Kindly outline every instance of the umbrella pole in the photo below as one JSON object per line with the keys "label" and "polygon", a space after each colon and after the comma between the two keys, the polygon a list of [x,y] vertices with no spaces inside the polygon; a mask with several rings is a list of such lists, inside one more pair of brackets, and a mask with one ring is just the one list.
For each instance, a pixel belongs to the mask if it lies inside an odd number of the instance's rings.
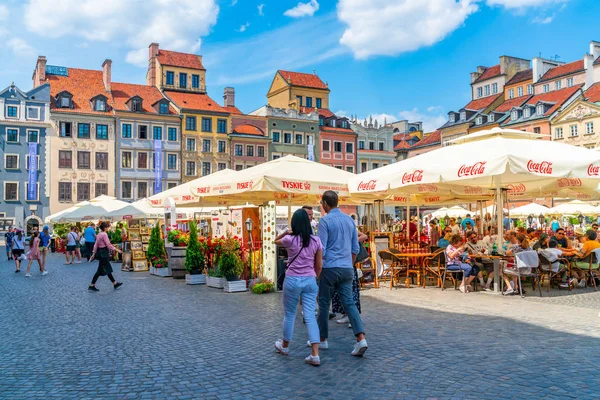
{"label": "umbrella pole", "polygon": [[410,238],[410,203],[406,208],[406,230],[407,234],[406,239],[408,242]]}
{"label": "umbrella pole", "polygon": [[291,194],[288,193],[288,213],[288,227],[292,228],[291,227],[291,217],[292,219],[291,210]]}
{"label": "umbrella pole", "polygon": [[484,227],[484,218],[483,205],[483,201],[478,201],[480,214],[480,233],[482,237],[485,236]]}
{"label": "umbrella pole", "polygon": [[417,217],[417,237],[420,238],[421,223],[420,216],[419,207],[418,203],[416,207]]}
{"label": "umbrella pole", "polygon": [[[497,234],[496,243],[498,250],[502,250],[503,238],[503,221],[502,198],[502,190],[498,181],[496,188],[496,205],[497,227]],[[500,291],[500,275],[499,260],[495,258],[494,263],[494,292],[499,293]]]}

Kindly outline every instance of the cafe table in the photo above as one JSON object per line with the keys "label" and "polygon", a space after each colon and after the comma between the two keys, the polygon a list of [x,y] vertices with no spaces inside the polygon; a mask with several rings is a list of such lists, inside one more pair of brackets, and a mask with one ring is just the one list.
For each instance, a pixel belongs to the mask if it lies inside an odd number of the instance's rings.
{"label": "cafe table", "polygon": [[500,255],[489,255],[481,254],[477,255],[472,253],[469,257],[477,259],[489,259],[493,261],[494,271],[493,293],[497,294],[501,294],[500,283],[500,260],[504,260],[512,258],[512,256]]}
{"label": "cafe table", "polygon": [[[403,259],[411,259],[413,260],[412,264],[409,260],[408,264],[407,275],[405,281],[405,287],[409,288],[410,286],[409,273],[417,273],[417,284],[421,286],[421,283],[425,281],[423,276],[424,274],[424,260],[425,258],[433,256],[433,253],[429,252],[400,252],[398,253],[393,253],[396,258]],[[417,269],[411,269],[410,265],[414,265],[418,267]],[[423,281],[420,280],[423,278]]]}

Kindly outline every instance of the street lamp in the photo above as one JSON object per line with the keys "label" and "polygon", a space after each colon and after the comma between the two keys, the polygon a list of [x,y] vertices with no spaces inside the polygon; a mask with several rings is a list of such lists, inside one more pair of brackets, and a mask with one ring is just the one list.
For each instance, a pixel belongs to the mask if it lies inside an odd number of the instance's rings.
{"label": "street lamp", "polygon": [[531,226],[533,222],[534,218],[532,214],[530,214],[527,218],[527,220],[529,224],[529,226]]}
{"label": "street lamp", "polygon": [[252,258],[253,254],[252,250],[252,234],[253,222],[252,220],[249,216],[245,222],[245,225],[248,236],[249,259],[249,272],[248,276],[250,281],[252,278]]}
{"label": "street lamp", "polygon": [[457,224],[460,225],[461,225],[463,219],[461,219],[463,218],[459,216],[457,220]]}
{"label": "street lamp", "polygon": [[538,219],[541,227],[542,226],[543,226],[545,222],[545,218],[543,214],[541,212],[539,216],[538,215]]}
{"label": "street lamp", "polygon": [[585,217],[580,213],[577,218],[580,224],[581,225],[582,225],[585,219]]}
{"label": "street lamp", "polygon": [[448,215],[446,214],[444,218],[444,226],[448,226],[450,221],[450,219]]}

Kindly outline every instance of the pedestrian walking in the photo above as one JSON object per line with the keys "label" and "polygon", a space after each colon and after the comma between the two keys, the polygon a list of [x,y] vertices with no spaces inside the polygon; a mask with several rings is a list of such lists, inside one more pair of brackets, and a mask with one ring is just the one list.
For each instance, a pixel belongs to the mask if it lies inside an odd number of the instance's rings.
{"label": "pedestrian walking", "polygon": [[110,251],[115,251],[122,254],[122,251],[116,248],[111,244],[106,231],[109,227],[109,222],[101,222],[99,226],[101,232],[97,235],[95,245],[90,258],[90,262],[93,261],[97,253],[99,262],[97,270],[88,289],[91,291],[100,291],[94,286],[100,276],[107,276],[113,284],[114,289],[118,288],[123,284],[115,280],[112,274],[113,270],[109,260],[110,258]]}
{"label": "pedestrian walking", "polygon": [[83,235],[85,240],[85,254],[87,258],[88,262],[89,262],[95,245],[96,237],[96,233],[95,224],[91,223],[84,231]]}
{"label": "pedestrian walking", "polygon": [[322,248],[320,240],[313,232],[308,214],[305,209],[299,209],[293,214],[291,222],[291,229],[279,235],[275,241],[275,245],[287,248],[289,261],[283,286],[283,303],[284,307],[283,338],[275,342],[275,348],[282,355],[289,355],[289,344],[292,338],[298,303],[302,298],[302,307],[309,337],[309,345],[312,349],[311,354],[304,359],[306,363],[316,366],[320,365],[319,348],[320,338],[318,325],[315,316],[315,310],[318,288],[316,279],[320,274],[322,266]]}
{"label": "pedestrian walking", "polygon": [[9,261],[13,259],[12,248],[12,240],[15,234],[14,235],[14,230],[12,226],[11,226],[5,234],[5,243],[7,258]]}
{"label": "pedestrian walking", "polygon": [[30,270],[31,270],[31,266],[34,260],[38,262],[39,267],[42,274],[44,276],[48,274],[48,272],[44,270],[44,268],[41,262],[40,246],[40,242],[39,233],[36,231],[34,231],[30,239],[30,249],[28,253],[27,258],[29,260],[26,271],[26,277],[31,277]]}
{"label": "pedestrian walking", "polygon": [[75,248],[75,256],[77,259],[76,264],[80,264],[82,258],[81,251],[82,243],[81,245],[82,237],[82,236],[78,227],[75,227],[75,232],[77,235],[76,243]]}
{"label": "pedestrian walking", "polygon": [[76,244],[78,240],[78,236],[75,230],[75,226],[72,226],[70,231],[67,236],[66,255],[66,265],[74,264],[75,259],[75,254]]}
{"label": "pedestrian walking", "polygon": [[39,236],[40,242],[41,267],[41,271],[45,271],[46,259],[47,255],[50,250],[50,246],[51,236],[49,233],[49,226],[44,226],[42,231]]}
{"label": "pedestrian walking", "polygon": [[320,348],[328,348],[328,327],[329,315],[323,310],[329,310],[331,303],[333,292],[338,291],[344,309],[347,314],[356,339],[356,343],[351,353],[354,356],[362,356],[368,347],[361,318],[352,296],[352,283],[354,276],[354,265],[356,257],[359,252],[358,234],[355,224],[349,216],[341,212],[338,207],[338,195],[333,191],[325,191],[322,196],[321,205],[323,209],[327,214],[319,220],[318,235],[321,240],[323,251],[323,268],[319,278],[319,311],[318,322],[320,333]]}
{"label": "pedestrian walking", "polygon": [[25,248],[25,239],[22,230],[17,228],[15,235],[12,240],[12,254],[15,261],[16,268],[15,272],[18,273],[20,272],[21,263]]}

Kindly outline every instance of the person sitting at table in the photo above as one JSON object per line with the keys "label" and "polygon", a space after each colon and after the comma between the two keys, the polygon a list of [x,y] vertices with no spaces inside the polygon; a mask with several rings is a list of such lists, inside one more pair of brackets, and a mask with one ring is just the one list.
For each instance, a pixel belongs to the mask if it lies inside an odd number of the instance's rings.
{"label": "person sitting at table", "polygon": [[447,271],[463,271],[464,277],[459,288],[461,292],[465,293],[472,290],[470,283],[471,283],[477,274],[477,268],[472,266],[466,262],[463,262],[463,254],[465,254],[466,246],[462,244],[462,238],[459,233],[451,236],[450,243],[446,248],[447,262]]}
{"label": "person sitting at table", "polygon": [[526,233],[531,243],[535,238],[536,240],[536,230],[532,227],[528,228],[527,227]]}
{"label": "person sitting at table", "polygon": [[[494,262],[488,258],[478,258],[472,257],[472,261],[471,264],[479,270],[477,276],[481,286],[486,291],[490,291],[490,287],[493,280]],[[469,231],[466,236],[467,236],[466,248],[470,256],[481,256],[487,254],[488,248],[477,240],[477,233],[473,231]],[[487,284],[484,280],[483,275],[483,270],[485,270],[487,274]]]}
{"label": "person sitting at table", "polygon": [[[517,280],[518,278],[516,268],[516,264],[514,260],[510,260],[503,270],[502,276],[507,286],[507,290],[502,294],[507,295],[515,293],[515,289],[517,286]],[[505,255],[512,256],[518,253],[524,251],[529,250],[530,247],[528,239],[526,235],[521,233],[515,236],[513,235],[510,236],[511,244]],[[509,279],[507,275],[511,275],[513,279]],[[525,293],[524,289],[522,293]]]}
{"label": "person sitting at table", "polygon": [[[475,227],[475,224],[472,218],[471,219],[471,214],[467,214],[465,218],[463,219],[461,223],[463,230],[465,230],[467,232],[471,230]],[[470,224],[470,227],[467,225]]]}
{"label": "person sitting at table", "polygon": [[439,239],[437,245],[441,248],[447,248],[450,243],[450,239],[452,235],[452,230],[448,225],[444,230],[444,236]]}
{"label": "person sitting at table", "polygon": [[564,228],[560,227],[556,229],[554,236],[551,237],[550,241],[552,242],[556,242],[557,244],[556,248],[565,249],[572,249],[572,247],[569,239],[566,237]]}
{"label": "person sitting at table", "polygon": [[[574,277],[572,284],[582,288],[586,288],[586,274],[589,270],[590,267],[590,260],[585,258],[591,257],[591,253],[596,249],[600,248],[600,244],[597,240],[597,233],[592,229],[585,231],[585,235],[577,238],[583,243],[582,247],[575,255],[574,267],[572,271]],[[592,269],[599,269],[598,259],[595,264],[591,264]]]}

